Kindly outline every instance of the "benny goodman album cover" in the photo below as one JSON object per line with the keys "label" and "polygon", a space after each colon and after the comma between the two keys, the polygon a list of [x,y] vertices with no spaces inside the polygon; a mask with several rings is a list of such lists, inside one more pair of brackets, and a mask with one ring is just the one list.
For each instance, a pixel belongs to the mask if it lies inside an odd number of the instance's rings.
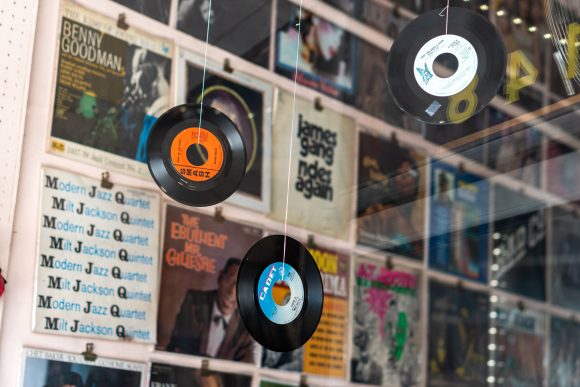
{"label": "benny goodman album cover", "polygon": [[502,186],[496,185],[494,189],[494,203],[493,242],[491,274],[492,278],[498,281],[498,288],[507,290],[521,295],[540,300],[546,300],[546,257],[547,253],[546,236],[546,205]]}
{"label": "benny goodman album cover", "polygon": [[[326,108],[322,111],[316,110],[313,103],[301,98],[297,98],[293,117],[293,99],[291,94],[278,90],[275,97],[272,175],[272,217],[283,222],[285,218],[286,195],[289,194],[288,223],[310,230],[342,239],[348,239],[353,200],[354,168],[352,161],[355,157],[355,128],[353,119]],[[293,152],[290,160],[289,142],[291,130],[294,137]],[[291,161],[290,188],[288,193],[288,165]],[[290,128],[293,121],[295,128]]]}
{"label": "benny goodman album cover", "polygon": [[254,362],[254,341],[245,328],[237,309],[236,288],[237,275],[241,260],[249,248],[262,237],[262,230],[257,228],[226,220],[222,223],[216,222],[213,217],[200,214],[177,206],[167,205],[165,221],[163,255],[158,323],[158,334],[157,349],[167,351],[250,363]]}
{"label": "benny goodman album cover", "polygon": [[183,98],[182,102],[200,104],[204,70],[206,63],[204,107],[208,105],[217,109],[228,116],[235,123],[245,142],[247,160],[246,173],[240,186],[228,202],[263,212],[268,212],[270,208],[271,159],[271,123],[272,87],[267,83],[236,70],[233,74],[224,71],[221,65],[211,61],[205,61],[203,57],[185,50],[179,50],[179,70],[178,75],[180,82],[177,86],[179,98]]}
{"label": "benny goodman album cover", "polygon": [[426,179],[426,158],[417,152],[400,146],[399,144],[369,133],[359,132],[358,182],[357,197],[357,243],[385,251],[416,259],[422,259],[424,252],[424,235]]}
{"label": "benny goodman album cover", "polygon": [[350,257],[343,253],[319,246],[308,249],[317,263],[323,281],[324,289],[324,302],[321,320],[316,331],[308,342],[302,347],[294,351],[285,353],[271,351],[264,348],[262,352],[262,366],[287,371],[291,371],[344,379],[346,375],[347,364],[347,346],[349,305],[350,273]]}
{"label": "benny goodman album cover", "polygon": [[36,349],[24,348],[24,367],[21,387],[66,387],[70,386],[79,387],[145,387],[145,382],[144,372],[146,367],[144,364],[99,357],[94,361],[87,361],[81,355]]}
{"label": "benny goodman album cover", "polygon": [[434,161],[431,168],[431,177],[429,255],[430,267],[481,282],[487,281],[488,244],[489,228],[489,184],[485,179],[467,172],[463,172],[451,165],[438,161]]}
{"label": "benny goodman album cover", "polygon": [[50,152],[112,170],[140,176],[148,176],[145,152],[147,138],[157,117],[168,109],[170,104],[171,59],[174,53],[170,42],[152,36],[133,28],[126,31],[117,28],[115,20],[109,19],[68,2],[63,2],[58,51],[58,60],[51,131]]}
{"label": "benny goodman album cover", "polygon": [[351,382],[385,386],[408,387],[418,386],[421,372],[420,315],[420,277],[416,271],[399,268],[389,270],[384,264],[358,257],[355,261],[355,280],[353,298],[354,319],[352,323],[352,330],[353,349],[351,363]]}

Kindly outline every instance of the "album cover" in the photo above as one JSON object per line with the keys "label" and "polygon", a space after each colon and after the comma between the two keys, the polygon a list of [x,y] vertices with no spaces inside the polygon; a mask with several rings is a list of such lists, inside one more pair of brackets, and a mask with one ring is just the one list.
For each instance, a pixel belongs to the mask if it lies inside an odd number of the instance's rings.
{"label": "album cover", "polygon": [[542,145],[542,137],[541,132],[532,127],[516,128],[512,127],[501,131],[487,138],[488,158],[487,162],[488,166],[502,174],[507,174],[525,183],[536,187],[540,187],[541,181]]}
{"label": "album cover", "polygon": [[580,201],[580,153],[567,145],[553,141],[549,141],[547,155],[547,190],[552,193],[557,195],[567,201],[576,203]]}
{"label": "album cover", "polygon": [[427,140],[438,145],[440,145],[453,152],[480,163],[484,163],[485,151],[485,139],[480,134],[482,129],[488,127],[485,123],[487,114],[486,112],[487,108],[485,108],[462,123],[446,125],[440,125],[424,124],[424,135]]}
{"label": "album cover", "polygon": [[278,7],[276,41],[276,54],[275,58],[276,72],[294,80],[296,69],[297,49],[300,45],[300,54],[298,58],[298,69],[296,81],[301,84],[348,103],[352,103],[354,98],[356,81],[356,39],[352,34],[317,15],[302,8],[302,16],[300,34],[297,25],[299,19],[298,6],[284,0],[279,0]]}
{"label": "album cover", "polygon": [[112,0],[134,10],[163,23],[168,24],[169,21],[170,11],[172,0]]}
{"label": "album cover", "polygon": [[348,304],[349,299],[350,257],[342,253],[323,247],[316,246],[308,248],[317,264],[323,281],[324,291],[324,299],[322,315],[317,330],[304,346],[292,352],[276,352],[262,348],[262,366],[287,371],[291,371],[342,379],[346,378],[347,348],[347,333],[349,309]]}
{"label": "album cover", "polygon": [[[207,1],[185,0],[178,0],[177,27],[178,29],[200,40],[205,44],[207,37],[210,44],[228,51],[235,55],[264,67],[268,67],[269,53],[270,47],[272,2],[268,0],[223,0],[211,2]],[[211,13],[210,26],[208,31],[208,12],[211,4]]]}
{"label": "album cover", "polygon": [[355,262],[355,280],[353,298],[354,317],[352,323],[353,349],[351,363],[351,381],[357,383],[403,387],[419,386],[422,360],[420,330],[420,279],[418,272],[400,268],[390,269],[377,262],[358,258]]}
{"label": "album cover", "polygon": [[321,0],[324,2],[350,15],[354,15],[358,6],[359,0]]}
{"label": "album cover", "polygon": [[150,374],[150,387],[244,387],[249,387],[252,383],[252,377],[248,375],[220,372],[210,369],[206,375],[201,369],[195,368],[183,367],[172,365],[152,363]]}
{"label": "album cover", "polygon": [[[111,189],[101,188],[100,181],[78,174],[46,167],[42,172],[40,210],[38,225],[37,253],[32,327],[34,332],[120,341],[129,340],[141,343],[154,343],[156,339],[155,321],[158,303],[159,241],[161,199],[159,193],[117,184]],[[31,227],[36,222],[31,219]]]}
{"label": "album cover", "polygon": [[435,282],[430,282],[429,331],[428,386],[455,387],[463,387],[488,386],[487,379],[489,309],[487,297],[483,294]]}
{"label": "album cover", "polygon": [[489,222],[489,183],[484,179],[480,177],[439,161],[434,161],[431,168],[431,177],[429,257],[429,263],[432,268],[445,271],[466,278],[486,283],[487,277]]}
{"label": "album cover", "polygon": [[357,242],[363,245],[415,259],[423,259],[424,251],[424,234],[426,179],[427,171],[426,158],[418,152],[403,147],[396,143],[368,133],[359,132],[359,150],[357,212]]}
{"label": "album cover", "polygon": [[167,205],[165,218],[163,256],[158,322],[158,334],[157,349],[172,352],[196,355],[250,363],[254,362],[254,342],[245,328],[237,309],[236,289],[237,273],[241,260],[249,248],[262,237],[261,229],[230,221],[218,222],[212,217],[200,214],[177,206]]}
{"label": "album cover", "polygon": [[561,208],[552,208],[552,215],[551,248],[552,285],[551,300],[554,304],[573,309],[580,310],[580,217]]}
{"label": "album cover", "polygon": [[390,6],[379,0],[368,0],[364,1],[361,1],[357,18],[367,25],[385,34],[392,39],[396,39],[400,32],[412,20],[400,14],[401,9],[398,5]]}
{"label": "album cover", "polygon": [[[352,161],[355,157],[355,128],[353,119],[326,108],[322,111],[315,110],[313,103],[301,98],[296,99],[295,110],[293,104],[294,99],[291,94],[278,91],[275,98],[272,175],[272,218],[284,222],[288,194],[288,223],[316,232],[342,239],[348,239],[353,204],[354,168]],[[294,137],[291,159],[289,146],[291,132]],[[289,161],[291,164],[290,177],[288,177]],[[290,185],[288,190],[288,178],[290,178]],[[293,121],[295,128],[290,128]]]}
{"label": "album cover", "polygon": [[549,381],[549,387],[575,387],[580,386],[580,324],[574,321],[566,320],[556,317],[552,317],[550,328]]}
{"label": "album cover", "polygon": [[126,31],[116,27],[116,22],[66,1],[63,7],[59,38],[58,61],[51,132],[50,152],[111,170],[146,177],[150,176],[146,164],[146,144],[148,136],[157,117],[170,107],[171,59],[173,55],[173,48],[169,42],[132,28]]}
{"label": "album cover", "polygon": [[21,387],[71,387],[145,387],[144,373],[145,369],[145,364],[98,357],[93,361],[86,361],[82,355],[36,349],[24,348],[24,367]]}
{"label": "album cover", "polygon": [[297,384],[283,383],[276,381],[267,380],[261,379],[260,382],[259,386],[262,387],[293,387],[298,386]]}
{"label": "album cover", "polygon": [[495,377],[496,381],[503,380],[503,385],[507,386],[530,387],[543,386],[545,375],[545,359],[546,318],[544,314],[531,310],[518,308],[517,306],[502,302],[494,305],[490,317],[490,327],[495,329],[495,334],[490,336],[490,340],[501,350],[490,352],[490,359],[495,366],[489,368],[491,375]]}
{"label": "album cover", "polygon": [[546,237],[546,213],[545,204],[499,185],[495,185],[494,192],[493,254],[491,270],[492,279],[498,281],[498,288],[540,300],[546,300],[546,256],[547,252]]}
{"label": "album cover", "polygon": [[[241,133],[245,143],[247,160],[246,174],[240,186],[228,202],[263,212],[268,212],[270,208],[271,144],[271,120],[272,86],[249,75],[237,71],[232,74],[227,73],[214,62],[208,61],[206,66],[204,106],[210,106],[216,108],[227,116],[234,122]],[[184,80],[178,86],[178,103],[200,103],[203,84],[203,71],[205,61],[203,57],[181,49],[179,55],[180,60],[179,79]]]}

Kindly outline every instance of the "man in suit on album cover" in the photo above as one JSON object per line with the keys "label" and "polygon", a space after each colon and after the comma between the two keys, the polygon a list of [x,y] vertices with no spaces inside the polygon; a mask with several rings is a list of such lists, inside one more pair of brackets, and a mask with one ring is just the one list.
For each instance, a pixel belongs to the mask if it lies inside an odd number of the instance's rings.
{"label": "man in suit on album cover", "polygon": [[236,289],[237,274],[241,261],[237,258],[229,258],[218,277],[218,288],[212,291],[188,290],[185,296],[175,322],[167,350],[175,352],[200,355],[250,363],[254,361],[254,342],[242,322],[237,308]]}

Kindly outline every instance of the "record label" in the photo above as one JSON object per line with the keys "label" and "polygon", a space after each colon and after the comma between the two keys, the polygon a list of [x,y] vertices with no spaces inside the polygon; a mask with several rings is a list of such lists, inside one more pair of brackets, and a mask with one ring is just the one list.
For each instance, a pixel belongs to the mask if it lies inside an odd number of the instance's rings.
{"label": "record label", "polygon": [[194,182],[207,181],[213,179],[220,171],[224,163],[224,154],[223,147],[219,139],[214,134],[207,130],[202,128],[187,128],[176,135],[171,144],[171,160],[175,169],[180,175],[189,180]]}
{"label": "record label", "polygon": [[[257,292],[259,304],[266,317],[271,321],[277,324],[286,324],[292,322],[301,312],[304,301],[304,287],[301,278],[293,267],[288,264],[280,262],[275,262],[266,267],[260,277],[258,284]],[[284,305],[277,304],[273,295],[275,286],[282,280],[287,284],[290,291],[288,299],[284,300]]]}
{"label": "record label", "polygon": [[[446,97],[457,94],[466,88],[473,80],[477,72],[478,59],[477,54],[472,44],[461,36],[450,34],[435,37],[430,40],[421,47],[417,54],[414,62],[415,72],[415,78],[419,86],[427,93],[435,96]],[[449,77],[444,78],[437,75],[434,70],[434,65],[436,58],[443,54],[451,54],[458,60],[458,66],[456,72]]]}

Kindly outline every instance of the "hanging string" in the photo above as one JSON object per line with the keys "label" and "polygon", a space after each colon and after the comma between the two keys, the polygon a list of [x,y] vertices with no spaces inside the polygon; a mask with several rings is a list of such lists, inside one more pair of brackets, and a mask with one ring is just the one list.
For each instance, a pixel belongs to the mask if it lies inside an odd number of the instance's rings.
{"label": "hanging string", "polygon": [[302,0],[300,2],[299,9],[297,42],[295,65],[293,99],[291,121],[289,153],[289,159],[287,181],[287,186],[285,210],[284,227],[283,259],[282,260],[281,279],[284,280],[285,269],[285,264],[287,240],[287,227],[288,217],[289,199],[291,176],[292,157],[293,147],[294,120],[295,116],[296,95],[297,87],[298,65],[300,52],[301,32],[302,6]]}
{"label": "hanging string", "polygon": [[203,107],[203,103],[205,95],[205,85],[207,62],[207,57],[209,41],[209,36],[211,20],[212,8],[212,0],[209,0],[209,6],[207,12],[207,24],[206,35],[205,48],[204,61],[202,81],[202,87],[200,108],[200,112],[198,130],[198,139],[197,144],[200,144],[201,131],[202,123]]}
{"label": "hanging string", "polygon": [[450,0],[447,0],[447,4],[445,8],[439,13],[439,16],[443,17],[444,16],[443,13],[445,13],[446,20],[445,29],[445,33],[447,36],[448,32],[448,26],[449,16]]}

